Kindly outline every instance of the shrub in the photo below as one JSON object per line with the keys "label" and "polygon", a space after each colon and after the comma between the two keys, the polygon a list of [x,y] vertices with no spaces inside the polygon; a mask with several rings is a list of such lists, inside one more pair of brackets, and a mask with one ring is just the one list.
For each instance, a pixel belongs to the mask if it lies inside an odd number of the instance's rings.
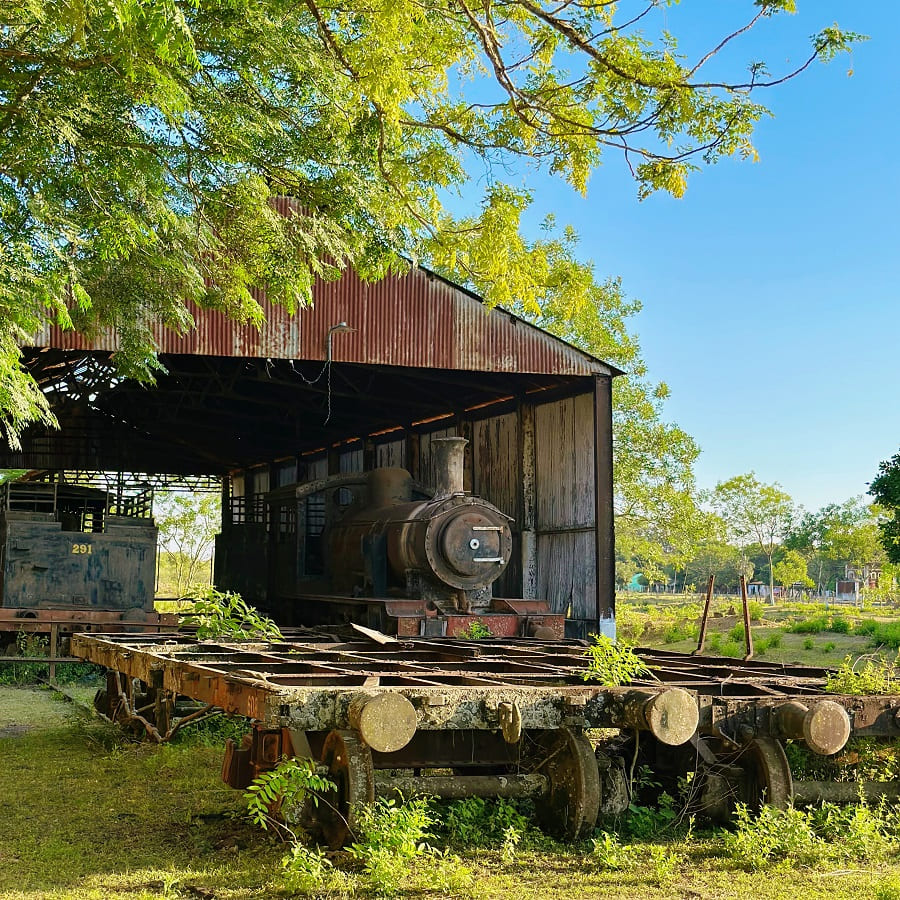
{"label": "shrub", "polygon": [[786,629],[788,632],[798,634],[816,634],[829,629],[829,619],[825,614],[796,621]]}
{"label": "shrub", "polygon": [[197,637],[202,640],[220,638],[243,640],[254,638],[258,640],[282,640],[282,635],[274,621],[263,615],[244,601],[239,593],[220,592],[210,587],[201,591],[193,600],[191,606],[182,620],[182,625],[195,626]]}
{"label": "shrub", "polygon": [[628,684],[637,677],[650,674],[650,670],[628,645],[621,643],[617,644],[604,635],[594,635],[592,644],[585,649],[584,656],[588,657],[588,665],[583,676],[585,681],[595,681],[607,686],[618,686]]}
{"label": "shrub", "polygon": [[737,641],[729,640],[721,645],[720,651],[722,655],[730,657],[739,657],[745,655],[745,647],[743,643],[738,643]]}
{"label": "shrub", "polygon": [[782,640],[782,633],[776,631],[768,636],[767,639],[768,647],[773,649],[781,646]]}
{"label": "shrub", "polygon": [[835,642],[827,642],[822,649],[824,653],[829,653],[835,650],[836,646]]}
{"label": "shrub", "polygon": [[493,633],[488,626],[476,619],[462,632],[460,636],[466,639],[473,640],[479,640],[492,637]]}
{"label": "shrub", "polygon": [[729,630],[728,635],[729,640],[735,642],[743,642],[745,638],[745,631],[743,623],[740,622],[736,624]]}
{"label": "shrub", "polygon": [[873,636],[876,632],[880,624],[875,619],[860,619],[855,625],[853,629],[854,633],[863,636]]}
{"label": "shrub", "polygon": [[810,638],[806,638],[803,643],[803,649],[809,651],[814,649],[814,641]]}
{"label": "shrub", "polygon": [[415,857],[434,854],[426,842],[429,836],[428,829],[435,823],[425,798],[416,798],[401,804],[385,799],[378,799],[373,805],[362,808],[357,819],[357,840],[349,849],[350,855],[361,863],[370,888],[379,895],[388,897],[397,895]]}
{"label": "shrub", "polygon": [[832,618],[830,626],[828,630],[834,633],[848,635],[851,630],[851,624],[848,619],[842,616],[836,616]]}
{"label": "shrub", "polygon": [[900,694],[900,672],[897,671],[896,662],[888,662],[880,658],[861,657],[855,661],[848,655],[836,672],[829,675],[826,684],[826,691],[833,693],[858,695],[875,694]]}
{"label": "shrub", "polygon": [[764,868],[773,862],[784,860],[809,862],[821,855],[822,843],[812,830],[806,813],[794,808],[782,810],[763,805],[757,817],[753,817],[745,804],[738,804],[735,813],[735,832],[723,835],[724,847],[729,856],[746,869],[753,871]]}
{"label": "shrub", "polygon": [[525,836],[531,827],[530,822],[511,801],[503,799],[489,800],[479,797],[470,797],[449,803],[442,818],[444,832],[453,844],[466,847],[493,847],[506,841],[508,836],[514,832]]}
{"label": "shrub", "polygon": [[765,613],[765,608],[763,604],[758,601],[749,601],[748,606],[749,614],[752,621],[758,622],[762,620]]}

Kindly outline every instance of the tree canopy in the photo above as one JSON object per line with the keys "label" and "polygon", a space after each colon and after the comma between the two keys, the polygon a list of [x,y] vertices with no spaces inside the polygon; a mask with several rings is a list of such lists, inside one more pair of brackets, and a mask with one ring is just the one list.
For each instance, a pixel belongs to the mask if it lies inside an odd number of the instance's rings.
{"label": "tree canopy", "polygon": [[885,516],[880,524],[881,540],[888,559],[891,563],[900,564],[900,453],[880,464],[877,476],[871,483],[870,492],[884,511]]}
{"label": "tree canopy", "polygon": [[[157,365],[150,327],[156,320],[181,331],[192,327],[189,301],[255,323],[263,313],[249,289],[265,286],[270,299],[293,310],[309,301],[314,276],[335,277],[348,265],[370,279],[415,260],[425,260],[482,292],[489,301],[571,317],[583,308],[607,323],[590,342],[601,354],[625,339],[616,316],[603,320],[607,292],[571,254],[571,234],[527,241],[518,227],[530,197],[498,177],[516,159],[534,161],[584,191],[590,172],[613,154],[620,156],[643,197],[656,189],[681,195],[691,169],[727,156],[753,157],[752,129],[764,112],[757,93],[848,47],[858,37],[830,26],[813,37],[808,59],[795,70],[770,75],[761,61],[727,79],[710,72],[713,58],[763,20],[794,11],[794,0],[747,1],[747,18],[730,34],[711,37],[708,51],[689,61],[666,30],[659,0],[543,4],[534,0],[356,0],[336,4],[331,0],[7,0],[0,13],[0,421],[11,444],[30,420],[52,418],[43,397],[21,367],[18,347],[50,320],[88,333],[111,326],[118,331],[120,373],[147,379]],[[449,212],[448,198],[464,190],[473,214],[459,219]],[[276,194],[297,200],[293,215],[277,216],[270,201]]]}

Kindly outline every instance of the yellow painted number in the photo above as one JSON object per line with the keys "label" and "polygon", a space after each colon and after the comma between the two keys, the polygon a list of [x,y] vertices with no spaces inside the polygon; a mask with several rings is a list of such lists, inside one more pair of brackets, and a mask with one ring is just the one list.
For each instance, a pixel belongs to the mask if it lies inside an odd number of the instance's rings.
{"label": "yellow painted number", "polygon": [[76,544],[78,543],[72,545],[72,554],[92,554],[92,545],[88,544]]}

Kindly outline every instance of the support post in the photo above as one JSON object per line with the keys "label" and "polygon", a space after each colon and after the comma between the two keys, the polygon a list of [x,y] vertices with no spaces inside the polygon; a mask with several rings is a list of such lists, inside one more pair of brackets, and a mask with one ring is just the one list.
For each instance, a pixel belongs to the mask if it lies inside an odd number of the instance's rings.
{"label": "support post", "polygon": [[705,603],[701,621],[697,649],[693,651],[693,655],[699,654],[703,652],[707,629],[715,580],[715,573],[709,576]]}
{"label": "support post", "polygon": [[59,624],[53,623],[50,627],[50,639],[49,652],[51,661],[49,664],[49,680],[51,684],[56,684],[56,660],[59,655],[58,651],[59,641]]}
{"label": "support post", "polygon": [[595,484],[596,550],[596,625],[598,632],[602,630],[601,621],[606,620],[614,626],[615,604],[615,575],[613,485],[612,392],[612,378],[608,375],[596,375],[594,380]]}
{"label": "support post", "polygon": [[518,408],[518,446],[521,500],[521,545],[522,595],[523,599],[535,599],[537,595],[537,546],[536,523],[536,469],[535,446],[535,408],[533,403],[521,402]]}
{"label": "support post", "polygon": [[754,654],[752,634],[750,626],[750,618],[747,591],[746,580],[745,575],[740,575],[740,584],[743,612],[746,649],[745,660],[749,660],[753,658]]}

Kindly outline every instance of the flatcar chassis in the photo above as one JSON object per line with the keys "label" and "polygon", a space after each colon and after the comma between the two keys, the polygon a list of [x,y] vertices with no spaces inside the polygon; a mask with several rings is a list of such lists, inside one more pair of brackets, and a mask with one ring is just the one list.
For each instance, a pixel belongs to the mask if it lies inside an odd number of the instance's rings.
{"label": "flatcar chassis", "polygon": [[[378,795],[490,796],[531,797],[549,830],[568,840],[588,834],[600,814],[619,811],[629,800],[631,787],[625,773],[639,757],[663,780],[696,771],[695,805],[714,817],[726,817],[737,802],[788,804],[796,792],[783,747],[784,740],[802,741],[814,752],[828,756],[841,750],[851,735],[900,738],[900,697],[831,695],[824,692],[827,670],[648,650],[639,651],[653,676],[615,689],[585,681],[585,642],[524,639],[395,639],[362,630],[350,638],[303,629],[273,643],[198,641],[182,634],[73,635],[72,654],[108,668],[107,688],[98,697],[101,712],[165,738],[180,702],[185,720],[215,708],[252,719],[252,731],[239,746],[229,741],[223,766],[223,780],[239,788],[289,755],[316,758],[338,787],[330,803],[319,805],[323,838],[335,847],[352,837],[355,812]],[[598,749],[586,733],[594,729],[616,729]]]}

